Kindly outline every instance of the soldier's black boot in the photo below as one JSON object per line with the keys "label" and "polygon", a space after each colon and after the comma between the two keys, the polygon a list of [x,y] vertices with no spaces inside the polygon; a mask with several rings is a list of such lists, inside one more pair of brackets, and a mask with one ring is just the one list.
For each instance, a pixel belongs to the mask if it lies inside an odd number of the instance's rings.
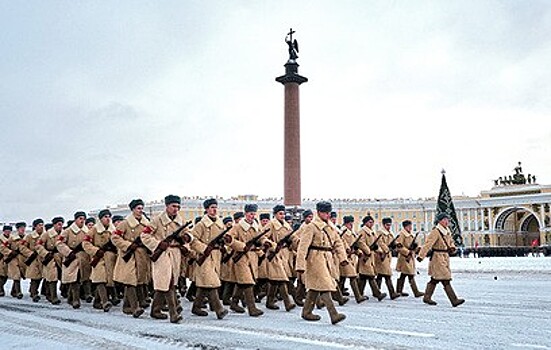
{"label": "soldier's black boot", "polygon": [[151,318],[158,319],[166,319],[169,317],[161,311],[165,300],[164,294],[166,293],[159,291],[155,291],[152,302],[151,307],[150,314]]}
{"label": "soldier's black boot", "polygon": [[126,297],[128,301],[129,307],[134,318],[139,318],[144,312],[144,310],[140,305],[137,294],[137,289],[135,286],[127,285],[125,289],[125,297]]}
{"label": "soldier's black boot", "polygon": [[87,303],[91,303],[93,301],[92,290],[92,285],[90,280],[88,280],[82,282],[83,292],[83,298]]}
{"label": "soldier's black boot", "polygon": [[287,283],[285,282],[280,282],[278,285],[279,292],[283,300],[285,307],[286,311],[288,312],[295,308],[297,306],[292,301],[287,289]]}
{"label": "soldier's black boot", "polygon": [[78,282],[75,282],[68,284],[69,292],[68,302],[70,299],[70,303],[73,308],[76,309],[80,308],[81,304],[80,303],[80,285]]}
{"label": "soldier's black boot", "polygon": [[247,305],[249,316],[256,317],[263,315],[264,312],[256,307],[255,302],[253,290],[252,286],[248,286],[243,289],[243,293],[245,301]]}
{"label": "soldier's black boot", "polygon": [[364,295],[367,279],[365,275],[361,275],[360,273],[358,280],[358,285],[359,291],[361,295]]}
{"label": "soldier's black boot", "polygon": [[182,319],[181,313],[177,311],[177,309],[178,305],[176,299],[176,290],[175,286],[171,286],[168,292],[166,292],[166,298],[169,309],[169,315],[171,324],[172,323],[179,323]]}
{"label": "soldier's black boot", "polygon": [[343,314],[338,313],[332,300],[331,301],[331,296],[329,292],[323,292],[320,296],[326,307],[330,316],[331,322],[332,324],[336,324],[342,321],[347,317]]}
{"label": "soldier's black boot", "polygon": [[399,295],[401,294],[396,293],[393,286],[391,276],[384,276],[386,285],[389,292],[390,298],[393,300],[401,296]]}
{"label": "soldier's black boot", "polygon": [[276,282],[270,281],[268,283],[267,289],[267,293],[266,308],[273,310],[279,310],[279,306],[276,305],[276,295],[277,289],[275,283]]}
{"label": "soldier's black boot", "polygon": [[106,288],[104,283],[99,283],[96,287],[96,292],[99,298],[101,307],[102,308],[104,312],[108,312],[111,309],[112,305],[109,301],[109,300]]}
{"label": "soldier's black boot", "polygon": [[54,305],[59,305],[61,302],[58,297],[57,294],[57,282],[55,281],[53,282],[47,282],[48,292],[50,300],[49,301]]}
{"label": "soldier's black boot", "polygon": [[193,302],[196,298],[196,287],[195,282],[192,282],[190,286],[187,291],[186,295],[185,296],[188,301]]}
{"label": "soldier's black boot", "polygon": [[409,275],[408,277],[410,285],[411,288],[413,293],[416,298],[424,296],[424,293],[420,291],[419,290],[416,283],[414,276],[415,275]]}
{"label": "soldier's black boot", "polygon": [[34,302],[38,302],[40,299],[39,293],[40,279],[32,279],[30,285],[30,295],[33,301]]}
{"label": "soldier's black boot", "polygon": [[350,294],[346,289],[345,287],[346,277],[343,277],[341,276],[338,282],[339,289],[341,290],[341,294],[344,296],[349,296]]}
{"label": "soldier's black boot", "polygon": [[224,305],[231,305],[232,301],[231,301],[235,286],[234,284],[229,282],[225,282],[223,286],[222,299],[223,306]]}
{"label": "soldier's black boot", "polygon": [[456,307],[464,303],[465,301],[464,299],[458,298],[452,287],[450,283],[450,281],[443,281],[444,288],[445,292],[449,299],[453,307]]}
{"label": "soldier's black boot", "polygon": [[437,305],[437,303],[436,302],[432,300],[432,296],[435,290],[437,282],[435,280],[431,279],[427,284],[423,299],[423,302],[429,305]]}
{"label": "soldier's black boot", "polygon": [[295,303],[300,306],[304,306],[304,301],[306,294],[305,286],[300,279],[297,282],[296,294]]}
{"label": "soldier's black boot", "polygon": [[115,287],[106,287],[107,289],[108,294],[109,294],[112,305],[116,306],[119,305],[120,301],[118,294]]}
{"label": "soldier's black boot", "polygon": [[0,276],[0,297],[4,297],[5,295],[5,289],[4,289],[7,279],[7,277],[5,276]]}
{"label": "soldier's black boot", "polygon": [[193,303],[192,309],[191,312],[195,315],[203,317],[208,316],[208,312],[202,309],[202,307],[205,295],[204,290],[203,288],[197,288],[195,299]]}
{"label": "soldier's black boot", "polygon": [[68,284],[62,283],[61,282],[60,289],[60,293],[63,299],[64,298],[69,298],[69,288]]}
{"label": "soldier's black boot", "polygon": [[313,311],[315,303],[319,296],[319,292],[311,291],[307,291],[306,295],[303,308],[301,317],[304,319],[308,321],[318,321],[322,318],[318,315],[313,314]]}
{"label": "soldier's black boot", "polygon": [[387,297],[387,294],[382,292],[381,291],[378,285],[373,277],[369,277],[371,278],[368,278],[370,287],[372,291],[372,295],[380,301]]}
{"label": "soldier's black boot", "polygon": [[382,275],[377,275],[376,278],[376,282],[379,289],[381,289],[383,277]]}
{"label": "soldier's black boot", "polygon": [[245,310],[239,305],[239,301],[243,298],[243,293],[242,288],[237,286],[238,285],[234,285],[234,289],[232,297],[230,306],[230,310],[231,310],[237,313],[245,313]]}
{"label": "soldier's black boot", "polygon": [[44,279],[40,280],[42,281],[40,289],[40,295],[47,297],[49,292],[47,284],[49,283]]}
{"label": "soldier's black boot", "polygon": [[339,306],[342,306],[346,304],[349,300],[350,299],[342,295],[342,291],[338,285],[337,283],[337,288],[336,292],[332,292],[331,295],[333,299],[339,303]]}
{"label": "soldier's black boot", "polygon": [[218,319],[223,319],[228,313],[228,311],[223,307],[218,294],[218,290],[217,288],[213,288],[208,290],[208,299],[210,306],[210,307],[216,314]]}
{"label": "soldier's black boot", "polygon": [[21,290],[20,280],[14,280],[13,282],[11,295],[16,298],[18,299],[22,299],[23,297]]}
{"label": "soldier's black boot", "polygon": [[144,309],[149,307],[150,306],[150,302],[147,287],[146,285],[139,285],[134,289],[136,289],[136,293],[138,302],[141,308]]}
{"label": "soldier's black boot", "polygon": [[399,277],[397,281],[396,293],[400,296],[405,296],[403,297],[409,296],[409,294],[404,292],[403,291],[404,286],[406,277],[406,275],[402,273]]}
{"label": "soldier's black boot", "polygon": [[359,289],[358,282],[357,278],[350,278],[350,285],[354,295],[356,302],[359,304],[369,299],[368,298],[368,297],[361,294]]}

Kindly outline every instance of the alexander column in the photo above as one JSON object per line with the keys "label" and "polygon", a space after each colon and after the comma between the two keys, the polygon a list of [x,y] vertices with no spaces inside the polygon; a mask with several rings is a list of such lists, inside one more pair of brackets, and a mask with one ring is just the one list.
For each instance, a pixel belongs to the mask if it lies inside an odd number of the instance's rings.
{"label": "alexander column", "polygon": [[298,57],[298,41],[292,39],[294,32],[291,28],[285,39],[288,46],[289,58],[285,65],[285,75],[276,78],[275,80],[284,85],[284,97],[285,101],[284,114],[284,205],[288,206],[297,207],[301,207],[301,181],[300,158],[300,119],[299,88],[300,84],[307,82],[308,79],[298,74],[298,70],[299,64],[295,61]]}

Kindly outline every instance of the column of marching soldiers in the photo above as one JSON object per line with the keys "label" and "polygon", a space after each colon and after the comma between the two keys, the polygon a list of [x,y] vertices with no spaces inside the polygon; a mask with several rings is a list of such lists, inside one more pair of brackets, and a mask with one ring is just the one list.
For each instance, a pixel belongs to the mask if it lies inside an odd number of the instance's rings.
{"label": "column of marching soldiers", "polygon": [[[336,226],[336,215],[329,202],[318,202],[315,212],[305,209],[302,222],[292,227],[283,205],[273,207],[273,217],[263,212],[257,219],[257,204],[248,204],[232,217],[220,218],[216,199],[204,200],[204,216],[196,218],[195,223],[185,222],[179,212],[182,199],[171,194],[165,198],[166,210],[151,220],[144,213],[144,202],[139,199],[130,201],[131,213],[126,217],[112,216],[108,209],[100,211],[97,222],[79,210],[65,227],[63,217],[54,217],[47,226],[42,219],[33,220],[31,233],[25,235],[26,223],[17,223],[15,233],[10,226],[4,226],[0,241],[0,296],[4,296],[4,289],[7,279],[12,279],[11,297],[22,299],[21,278],[30,279],[30,297],[37,303],[43,294],[51,304],[59,305],[58,284],[62,296],[75,309],[80,308],[82,300],[93,304],[93,308],[107,312],[122,301],[122,313],[138,318],[150,307],[150,317],[177,323],[181,320],[182,307],[178,294],[192,302],[191,313],[198,316],[207,316],[210,309],[220,320],[228,314],[227,305],[234,313],[246,313],[254,317],[264,314],[256,305],[266,298],[266,309],[279,310],[278,302],[282,301],[286,312],[302,305],[302,319],[315,322],[321,318],[312,311],[326,307],[333,325],[346,318],[336,310],[334,300],[341,306],[348,302],[346,279],[357,304],[369,299],[364,294],[367,285],[377,301],[408,296],[403,290],[406,278],[415,297],[422,297],[425,304],[436,305],[432,298],[436,285],[440,282],[454,307],[465,302],[457,297],[452,288],[449,258],[456,250],[445,213],[438,215],[434,227],[420,247],[410,221],[401,222],[403,228],[396,237],[390,230],[392,223],[391,218],[383,218],[381,231],[373,232],[374,220],[371,216],[364,217],[358,231],[354,229],[354,217],[345,216],[341,227]],[[416,285],[416,260],[420,261],[430,255],[429,270],[430,279],[423,294]],[[391,269],[392,249],[398,254],[396,269],[400,274],[394,289]],[[383,279],[389,294],[380,291]]]}

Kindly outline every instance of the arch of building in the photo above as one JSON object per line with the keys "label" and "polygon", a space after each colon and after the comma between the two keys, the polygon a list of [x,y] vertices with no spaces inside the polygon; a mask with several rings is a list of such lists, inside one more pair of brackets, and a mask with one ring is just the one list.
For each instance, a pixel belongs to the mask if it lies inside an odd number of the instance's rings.
{"label": "arch of building", "polygon": [[[514,207],[508,207],[501,210],[496,217],[493,227],[497,235],[498,245],[524,246],[531,245],[535,242],[539,243],[540,231],[544,228],[538,217],[538,215],[529,208],[522,206],[516,206]],[[512,215],[517,215],[521,214],[517,221],[510,222]],[[512,230],[507,228],[513,226]]]}

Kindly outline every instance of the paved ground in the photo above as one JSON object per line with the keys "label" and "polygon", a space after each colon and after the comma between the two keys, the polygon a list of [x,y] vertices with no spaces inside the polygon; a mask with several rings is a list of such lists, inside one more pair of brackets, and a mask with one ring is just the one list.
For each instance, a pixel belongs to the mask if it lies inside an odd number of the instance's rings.
{"label": "paved ground", "polygon": [[[214,315],[204,318],[190,316],[190,303],[184,302],[184,322],[178,325],[152,320],[147,316],[137,319],[123,315],[118,306],[107,314],[85,305],[79,310],[74,310],[66,304],[56,307],[43,302],[33,303],[27,295],[21,301],[8,297],[0,298],[0,348],[47,349],[96,349],[100,348],[119,349],[162,349],[185,348],[214,349],[236,348],[249,349],[279,349],[293,347],[303,349],[343,348],[410,349],[462,349],[466,348],[509,349],[551,349],[551,258],[493,258],[489,259],[454,259],[453,265],[458,272],[454,277],[454,286],[458,294],[468,300],[460,308],[452,308],[439,285],[434,298],[439,304],[433,307],[423,304],[420,300],[410,297],[378,302],[372,299],[360,305],[352,302],[339,309],[347,315],[347,320],[336,326],[331,325],[325,310],[315,311],[322,316],[321,322],[311,323],[301,320],[299,308],[289,313],[282,311],[266,311],[265,315],[257,319],[232,313],[224,320],[216,320]],[[419,283],[426,283],[426,263],[420,266]]]}

